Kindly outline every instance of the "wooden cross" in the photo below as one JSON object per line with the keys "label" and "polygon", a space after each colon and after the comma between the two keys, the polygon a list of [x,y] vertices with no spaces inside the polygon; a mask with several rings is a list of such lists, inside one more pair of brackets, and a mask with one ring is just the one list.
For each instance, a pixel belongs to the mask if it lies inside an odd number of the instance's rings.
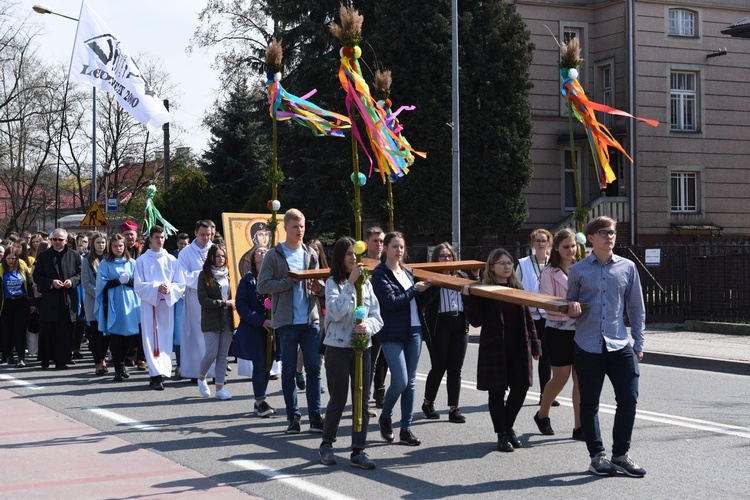
{"label": "wooden cross", "polygon": [[[419,263],[411,263],[407,265],[413,269],[415,278],[421,281],[429,281],[432,285],[459,291],[466,285],[470,285],[469,294],[496,300],[559,312],[566,313],[568,308],[568,303],[565,298],[548,295],[497,285],[482,285],[473,280],[467,279],[435,271],[447,271],[481,269],[485,266],[485,262],[473,260]],[[298,279],[326,279],[330,274],[330,269],[316,269],[301,271],[290,271],[289,276]],[[363,262],[368,270],[372,271],[379,262],[373,259],[364,258]],[[585,304],[580,305],[585,309]]]}

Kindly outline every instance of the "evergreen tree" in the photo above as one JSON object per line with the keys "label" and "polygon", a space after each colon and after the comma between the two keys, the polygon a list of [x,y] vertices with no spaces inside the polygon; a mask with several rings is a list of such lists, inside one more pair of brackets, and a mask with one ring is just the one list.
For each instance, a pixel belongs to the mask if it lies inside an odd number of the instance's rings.
{"label": "evergreen tree", "polygon": [[212,136],[209,142],[209,148],[198,163],[204,171],[209,184],[228,196],[231,210],[237,210],[245,206],[254,191],[263,188],[265,182],[263,174],[267,168],[270,156],[270,142],[265,138],[266,126],[260,119],[260,105],[263,101],[261,96],[252,95],[244,78],[237,77],[231,84],[231,89],[225,102],[218,104],[216,110],[206,121],[210,128]]}

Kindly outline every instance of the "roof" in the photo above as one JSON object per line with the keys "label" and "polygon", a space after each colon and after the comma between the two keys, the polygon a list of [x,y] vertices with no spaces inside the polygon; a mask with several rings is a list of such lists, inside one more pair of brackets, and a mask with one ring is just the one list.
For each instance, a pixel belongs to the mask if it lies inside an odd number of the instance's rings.
{"label": "roof", "polygon": [[722,34],[729,35],[733,37],[746,38],[750,38],[750,16],[748,16],[734,23],[727,28],[721,31]]}

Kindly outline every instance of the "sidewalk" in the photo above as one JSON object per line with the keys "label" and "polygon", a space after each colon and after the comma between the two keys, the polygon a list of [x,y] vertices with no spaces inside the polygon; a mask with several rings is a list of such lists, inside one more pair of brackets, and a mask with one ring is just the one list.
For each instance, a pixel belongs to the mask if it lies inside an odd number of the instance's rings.
{"label": "sidewalk", "polygon": [[200,499],[215,498],[228,499],[251,498],[235,488],[221,484],[152,452],[143,449],[74,420],[6,390],[0,389],[0,406],[3,413],[0,446],[2,450],[3,480],[0,484],[0,498],[48,499],[57,498],[95,499],[120,497],[135,498],[165,498],[178,495],[182,499]]}
{"label": "sidewalk", "polygon": [[[646,326],[645,337],[645,348],[643,363],[691,369],[696,369],[744,375],[750,375],[750,335],[741,335],[697,332],[677,330],[678,325],[664,324],[654,324]],[[470,342],[479,343],[479,329],[471,327],[470,332]]]}

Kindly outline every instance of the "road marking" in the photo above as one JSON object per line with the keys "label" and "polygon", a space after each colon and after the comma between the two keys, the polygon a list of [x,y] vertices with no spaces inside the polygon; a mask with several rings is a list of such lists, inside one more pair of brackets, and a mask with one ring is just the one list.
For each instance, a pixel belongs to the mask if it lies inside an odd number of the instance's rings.
{"label": "road marking", "polygon": [[7,380],[16,385],[22,386],[32,390],[39,390],[43,389],[43,387],[15,377],[9,375],[1,374],[0,379]]}
{"label": "road marking", "polygon": [[228,462],[241,468],[258,473],[272,480],[278,480],[290,486],[307,494],[324,499],[343,500],[352,500],[352,498],[323,487],[314,484],[289,474],[285,474],[271,469],[260,463],[249,460],[232,460]]}
{"label": "road marking", "polygon": [[85,409],[105,418],[138,430],[146,431],[157,430],[156,426],[149,425],[111,411],[96,407],[86,407]]}
{"label": "road marking", "polygon": [[[750,428],[690,418],[638,409],[636,413],[636,419],[661,423],[693,429],[713,432],[738,437],[746,438],[750,439]],[[616,406],[600,403],[599,408],[600,413],[615,414]],[[526,399],[535,403],[539,401],[541,394],[530,390],[527,394]],[[563,406],[573,407],[572,399],[560,396],[556,398]],[[475,382],[461,381],[462,388],[477,390]],[[416,376],[417,380],[425,381],[428,375],[419,372]],[[441,382],[441,385],[446,384],[445,377]]]}

